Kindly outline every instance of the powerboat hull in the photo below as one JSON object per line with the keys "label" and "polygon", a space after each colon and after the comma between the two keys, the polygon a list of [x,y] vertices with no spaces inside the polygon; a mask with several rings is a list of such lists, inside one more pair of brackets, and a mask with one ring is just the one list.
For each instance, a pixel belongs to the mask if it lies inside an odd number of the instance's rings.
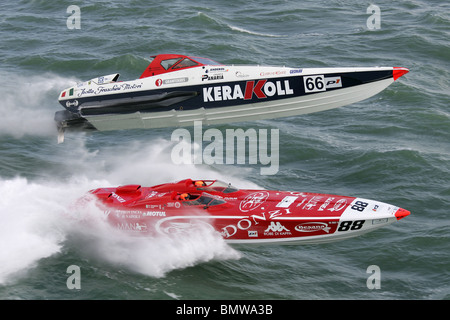
{"label": "powerboat hull", "polygon": [[114,227],[124,232],[139,236],[155,237],[161,235],[174,235],[199,232],[202,228],[219,233],[228,244],[318,244],[343,240],[358,236],[388,225],[405,217],[411,213],[407,210],[381,202],[355,197],[289,191],[267,190],[251,190],[239,189],[217,180],[201,180],[202,186],[198,185],[198,180],[187,179],[174,183],[169,183],[151,187],[142,187],[138,185],[128,185],[115,188],[102,188],[91,190],[88,196],[90,201],[94,200],[96,204],[105,214],[109,223]]}
{"label": "powerboat hull", "polygon": [[60,130],[71,128],[94,129],[103,131],[110,130],[191,126],[198,120],[207,125],[215,125],[227,123],[287,117],[322,111],[347,105],[366,99],[382,91],[399,77],[408,72],[407,68],[383,67],[361,68],[298,68],[251,66],[200,65],[147,75],[137,80],[118,82],[118,74],[101,77],[82,83],[62,91],[59,101],[66,110],[56,112],[55,119]]}

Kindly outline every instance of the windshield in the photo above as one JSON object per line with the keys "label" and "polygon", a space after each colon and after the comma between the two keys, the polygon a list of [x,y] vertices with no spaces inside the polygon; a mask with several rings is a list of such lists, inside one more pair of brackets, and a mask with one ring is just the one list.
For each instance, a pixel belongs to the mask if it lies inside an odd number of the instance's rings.
{"label": "windshield", "polygon": [[173,66],[176,62],[180,60],[180,58],[172,58],[174,59],[169,59],[161,61],[161,66],[166,70]]}
{"label": "windshield", "polygon": [[208,58],[196,57],[189,57],[196,61],[202,63],[200,64],[209,65],[222,65],[222,64],[217,62],[213,60]]}
{"label": "windshield", "polygon": [[199,205],[212,206],[221,204],[226,203],[226,201],[219,199],[218,199],[211,195],[207,194],[202,194],[201,196],[194,200],[186,201],[183,202],[184,205],[189,205],[187,206],[194,205]]}
{"label": "windshield", "polygon": [[189,67],[198,65],[198,63],[191,60],[187,58],[185,58],[174,66],[174,69],[181,68]]}
{"label": "windshield", "polygon": [[226,184],[225,182],[218,180],[217,180],[208,185],[207,186],[198,188],[198,190],[213,191],[225,193],[230,193],[238,191],[239,189],[235,187],[230,184]]}

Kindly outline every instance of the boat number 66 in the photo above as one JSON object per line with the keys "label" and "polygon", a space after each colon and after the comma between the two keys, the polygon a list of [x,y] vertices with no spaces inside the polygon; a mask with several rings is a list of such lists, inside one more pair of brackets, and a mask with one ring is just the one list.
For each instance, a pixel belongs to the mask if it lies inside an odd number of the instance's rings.
{"label": "boat number 66", "polygon": [[307,76],[303,77],[304,83],[305,93],[325,91],[326,89],[324,77],[324,75],[318,75],[316,76]]}

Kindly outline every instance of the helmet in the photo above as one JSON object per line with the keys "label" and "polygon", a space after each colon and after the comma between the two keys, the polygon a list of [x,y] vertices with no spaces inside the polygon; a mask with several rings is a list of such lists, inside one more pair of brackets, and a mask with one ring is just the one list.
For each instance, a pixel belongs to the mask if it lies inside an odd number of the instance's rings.
{"label": "helmet", "polygon": [[194,185],[197,187],[205,186],[206,185],[203,181],[199,180],[197,181],[195,181]]}
{"label": "helmet", "polygon": [[190,197],[188,193],[184,193],[180,195],[180,199],[183,200],[188,200]]}

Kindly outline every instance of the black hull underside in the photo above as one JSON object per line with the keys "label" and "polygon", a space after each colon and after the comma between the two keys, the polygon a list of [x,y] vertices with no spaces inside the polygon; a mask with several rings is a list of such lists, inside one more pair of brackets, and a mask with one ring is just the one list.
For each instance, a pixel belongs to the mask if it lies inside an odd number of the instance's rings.
{"label": "black hull underside", "polygon": [[127,113],[156,111],[159,109],[165,109],[173,105],[179,104],[198,95],[199,93],[195,91],[174,91],[170,92],[165,92],[157,94],[135,95],[109,96],[102,100],[87,101],[83,103],[80,109],[80,116],[86,116],[117,113]]}

